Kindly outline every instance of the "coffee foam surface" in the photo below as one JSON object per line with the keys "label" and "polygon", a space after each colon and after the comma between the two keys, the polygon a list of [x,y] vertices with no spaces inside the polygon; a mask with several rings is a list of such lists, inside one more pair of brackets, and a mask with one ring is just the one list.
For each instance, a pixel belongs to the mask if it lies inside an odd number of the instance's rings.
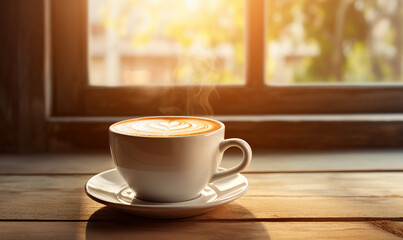
{"label": "coffee foam surface", "polygon": [[125,134],[139,136],[162,137],[187,136],[201,134],[217,130],[222,127],[219,123],[211,120],[199,118],[173,117],[158,117],[154,118],[144,118],[129,120],[121,122],[115,124],[111,127],[114,131]]}

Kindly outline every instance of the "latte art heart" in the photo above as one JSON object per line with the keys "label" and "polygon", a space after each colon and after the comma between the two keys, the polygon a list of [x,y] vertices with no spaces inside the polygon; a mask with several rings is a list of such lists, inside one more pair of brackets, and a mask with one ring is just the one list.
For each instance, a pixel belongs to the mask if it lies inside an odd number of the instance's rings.
{"label": "latte art heart", "polygon": [[125,121],[112,125],[112,129],[120,133],[131,135],[139,136],[162,137],[169,137],[180,136],[195,135],[204,133],[214,131],[222,127],[219,123],[211,120],[200,118],[174,117],[151,117],[149,118],[143,118]]}

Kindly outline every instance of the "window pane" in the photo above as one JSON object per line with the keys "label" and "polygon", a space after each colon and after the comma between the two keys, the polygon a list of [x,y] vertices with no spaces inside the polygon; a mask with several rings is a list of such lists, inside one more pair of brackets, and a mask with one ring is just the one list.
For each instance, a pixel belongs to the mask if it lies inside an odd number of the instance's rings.
{"label": "window pane", "polygon": [[403,0],[266,0],[266,7],[267,18],[266,27],[266,58],[265,67],[266,83],[271,84],[328,83],[403,83],[402,69],[403,49],[402,27],[403,17]]}
{"label": "window pane", "polygon": [[90,85],[118,86],[123,85],[166,85],[221,84],[245,84],[245,79],[244,28],[245,30],[244,0],[89,0],[89,59]]}

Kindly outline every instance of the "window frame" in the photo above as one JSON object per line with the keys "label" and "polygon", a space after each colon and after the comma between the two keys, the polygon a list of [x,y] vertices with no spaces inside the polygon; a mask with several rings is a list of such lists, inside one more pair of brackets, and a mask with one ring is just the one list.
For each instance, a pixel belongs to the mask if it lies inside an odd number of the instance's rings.
{"label": "window frame", "polygon": [[[89,115],[81,115],[79,111],[67,108],[57,114],[53,111],[55,102],[54,95],[56,76],[68,82],[81,76],[75,72],[66,72],[67,76],[55,75],[52,71],[66,67],[74,61],[52,62],[51,57],[52,53],[51,38],[51,20],[52,4],[60,1],[41,0],[39,1],[28,1],[25,5],[18,2],[9,2],[2,8],[7,14],[0,15],[1,19],[17,25],[17,27],[7,28],[8,32],[5,42],[8,47],[4,48],[3,59],[0,63],[5,71],[0,71],[3,76],[0,80],[3,87],[0,101],[3,105],[0,111],[4,117],[2,122],[0,152],[74,152],[108,151],[108,126],[114,122],[130,116],[123,116]],[[239,137],[245,139],[254,150],[287,151],[366,149],[401,149],[403,140],[403,114],[302,114],[286,115],[261,114],[257,115],[248,115],[212,116],[226,124],[226,138],[233,137]],[[402,98],[396,95],[400,92],[395,89],[391,89],[397,97],[389,96],[387,92],[381,91],[375,99],[379,99],[386,94],[385,99],[397,101]],[[66,87],[75,89],[76,81],[71,81]],[[80,97],[76,95],[64,97],[67,105],[70,97]],[[389,105],[388,109],[397,113],[398,109],[394,109]],[[61,64],[55,70],[55,63]],[[75,56],[71,53],[65,57]],[[80,4],[77,0],[71,3]]]}
{"label": "window frame", "polygon": [[[91,116],[80,115],[74,111],[56,115],[52,111],[53,100],[52,88],[56,79],[52,78],[52,66],[50,38],[51,3],[60,1],[40,0],[38,1],[27,1],[24,5],[17,1],[0,2],[1,9],[6,14],[0,14],[0,19],[10,24],[4,25],[7,36],[3,39],[6,47],[3,48],[0,76],[1,89],[0,100],[1,105],[0,112],[3,117],[1,123],[0,131],[3,136],[0,140],[0,152],[18,153],[63,152],[104,152],[108,151],[108,129],[109,125],[128,116]],[[277,115],[267,114],[265,115],[247,115],[213,116],[226,124],[226,138],[233,137],[239,137],[245,139],[251,146],[254,152],[259,150],[282,151],[321,150],[394,149],[401,149],[403,141],[403,114],[311,114]],[[378,92],[378,96],[370,99],[379,99],[400,101],[399,90],[392,89],[395,99],[385,91]],[[61,76],[66,81],[73,77],[79,77],[79,74],[69,73],[67,77]],[[398,109],[392,108],[394,104],[389,104],[387,109],[397,113]],[[71,64],[71,60],[63,63],[59,68]]]}
{"label": "window frame", "polygon": [[[346,85],[332,86],[317,85],[273,86],[264,84],[264,76],[265,40],[264,11],[265,0],[245,1],[246,7],[246,84],[239,86],[215,86],[215,93],[210,98],[210,102],[213,107],[215,115],[285,114],[336,114],[381,113],[403,113],[403,85],[362,85],[356,86]],[[208,88],[208,86],[174,86],[170,87],[148,86],[112,87],[90,86],[88,82],[87,29],[87,1],[77,0],[70,1],[51,1],[51,25],[52,71],[53,86],[52,90],[53,104],[51,109],[53,116],[103,116],[164,115],[159,109],[162,101],[167,105],[184,109],[187,91],[195,91],[201,88]],[[206,115],[202,110],[191,113],[197,115]],[[74,9],[66,12],[65,9]]]}

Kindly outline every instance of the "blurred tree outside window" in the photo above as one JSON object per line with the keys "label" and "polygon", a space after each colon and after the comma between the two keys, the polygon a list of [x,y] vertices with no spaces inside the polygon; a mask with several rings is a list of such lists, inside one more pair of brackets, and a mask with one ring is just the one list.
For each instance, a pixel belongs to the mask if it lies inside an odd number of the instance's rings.
{"label": "blurred tree outside window", "polygon": [[89,54],[90,84],[115,86],[124,85],[178,85],[241,84],[245,83],[245,42],[244,38],[245,20],[245,4],[243,0],[126,0],[89,0]]}
{"label": "blurred tree outside window", "polygon": [[266,0],[267,9],[266,38],[267,45],[266,52],[266,83],[276,84],[321,83],[382,83],[389,82],[394,83],[403,82],[402,68],[403,62],[403,0]]}
{"label": "blurred tree outside window", "polygon": [[[158,85],[207,85],[211,84],[228,85],[241,85],[246,83],[245,75],[246,67],[246,20],[245,13],[246,1],[239,0],[89,0],[89,58],[90,84],[103,86]],[[403,0],[266,0],[265,5],[265,50],[265,82],[270,85],[281,85],[326,83],[339,84],[398,83],[403,82],[402,67],[403,63],[402,34]]]}

